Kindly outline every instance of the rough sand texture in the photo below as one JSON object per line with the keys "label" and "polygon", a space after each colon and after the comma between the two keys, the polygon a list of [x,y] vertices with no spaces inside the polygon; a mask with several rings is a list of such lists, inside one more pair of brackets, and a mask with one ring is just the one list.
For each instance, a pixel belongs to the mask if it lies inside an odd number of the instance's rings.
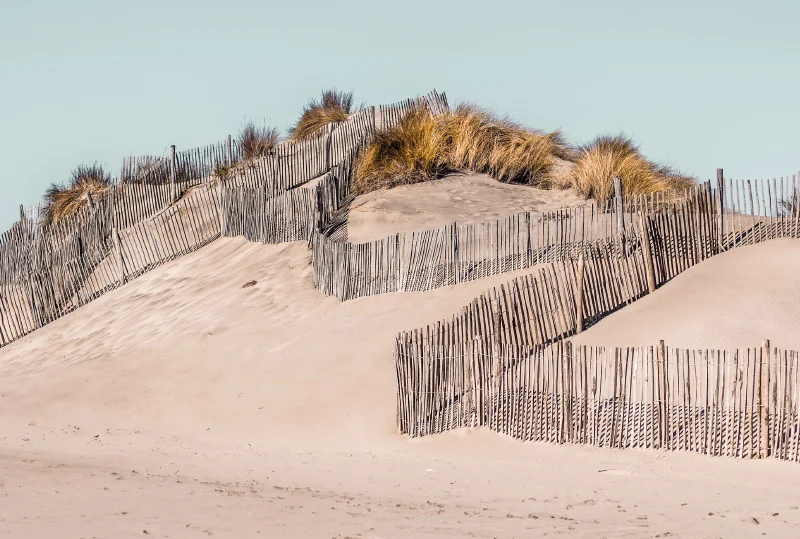
{"label": "rough sand texture", "polygon": [[[674,453],[600,450],[586,447],[522,444],[485,431],[459,432],[418,440],[397,435],[395,424],[395,384],[391,342],[396,332],[446,317],[486,288],[514,277],[510,274],[425,293],[389,294],[342,303],[319,294],[310,283],[309,253],[301,243],[267,247],[226,238],[157,269],[0,351],[0,537],[27,538],[74,537],[384,537],[531,537],[544,536],[593,537],[794,537],[800,523],[797,494],[800,466],[773,461],[751,462]],[[782,242],[772,242],[758,252],[763,256]],[[756,302],[760,289],[753,285],[748,290]],[[746,248],[730,256],[747,257]]]}
{"label": "rough sand texture", "polygon": [[630,346],[653,345],[663,338],[668,346],[688,348],[718,348],[722,349],[759,347],[764,339],[770,339],[773,346],[800,351],[800,239],[781,239],[741,248],[716,256],[684,272],[655,292],[613,314],[574,338],[573,342],[605,346]]}
{"label": "rough sand texture", "polygon": [[586,205],[587,201],[571,190],[545,190],[528,186],[501,183],[484,174],[455,174],[435,181],[398,187],[388,190],[372,192],[357,198],[351,207],[348,228],[349,241],[356,243],[382,239],[399,232],[419,231],[436,228],[457,222],[461,224],[488,221],[527,211],[538,213],[562,208]]}

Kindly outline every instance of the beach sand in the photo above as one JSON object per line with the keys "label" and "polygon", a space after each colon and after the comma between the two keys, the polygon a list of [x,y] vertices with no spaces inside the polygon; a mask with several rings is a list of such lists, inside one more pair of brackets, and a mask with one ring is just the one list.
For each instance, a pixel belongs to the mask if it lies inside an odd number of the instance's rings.
{"label": "beach sand", "polygon": [[[526,272],[511,273],[429,292],[385,294],[342,303],[313,289],[309,253],[303,243],[264,245],[226,238],[152,271],[0,351],[0,538],[94,537],[358,537],[371,538],[444,537],[794,537],[800,525],[800,465],[775,461],[748,461],[678,453],[522,443],[484,430],[464,430],[416,440],[397,434],[393,340],[396,333],[446,318],[485,290]],[[754,346],[769,337],[779,346],[799,347],[797,308],[798,241],[780,240],[724,254],[685,273],[653,294],[609,317],[579,336],[590,344],[653,344],[659,337],[676,346]],[[380,221],[394,231],[409,211],[381,207],[376,200],[394,195],[373,196],[374,209],[394,216],[354,226],[381,237]],[[487,218],[487,208],[462,213],[449,195],[428,203],[453,208],[447,218]],[[510,197],[508,214],[527,204]],[[422,216],[420,228],[436,226],[436,219]],[[469,204],[480,209],[481,194]]]}

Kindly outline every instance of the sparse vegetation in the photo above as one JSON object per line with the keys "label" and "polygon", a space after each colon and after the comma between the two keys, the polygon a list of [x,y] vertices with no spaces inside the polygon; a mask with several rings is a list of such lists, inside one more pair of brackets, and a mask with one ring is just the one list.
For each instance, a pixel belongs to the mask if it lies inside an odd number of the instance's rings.
{"label": "sparse vegetation", "polygon": [[360,194],[375,190],[434,179],[451,171],[462,170],[487,173],[502,182],[522,182],[534,185],[546,184],[558,159],[568,159],[571,155],[559,133],[544,133],[526,129],[508,120],[498,119],[486,111],[471,105],[461,105],[453,112],[432,116],[425,108],[411,111],[395,128],[379,133],[373,143],[369,145],[357,164],[353,190]]}
{"label": "sparse vegetation", "polygon": [[417,183],[437,178],[450,170],[447,153],[447,141],[439,123],[429,112],[420,108],[409,113],[395,128],[378,132],[373,142],[369,144],[357,163],[352,187],[355,193],[361,194],[372,191],[394,187],[398,185]]}
{"label": "sparse vegetation", "polygon": [[244,160],[249,160],[268,155],[278,142],[280,137],[277,128],[263,127],[256,126],[253,122],[248,122],[242,129],[238,138]]}
{"label": "sparse vegetation", "polygon": [[111,185],[111,176],[98,164],[89,165],[81,164],[72,171],[70,180],[64,184],[53,183],[46,192],[45,197],[44,224],[55,224],[60,220],[77,212],[83,205],[87,204],[87,192],[95,201],[101,197]]}
{"label": "sparse vegetation", "polygon": [[779,210],[781,214],[786,217],[799,216],[800,214],[800,191],[795,187],[789,199],[782,200]]}
{"label": "sparse vegetation", "polygon": [[573,168],[554,177],[552,186],[562,188],[573,187],[585,197],[603,201],[613,196],[613,183],[615,176],[622,180],[623,192],[627,195],[632,196],[673,189],[680,189],[695,185],[694,179],[675,172],[668,167],[655,164],[644,157],[634,143],[626,136],[601,136],[579,150]]}
{"label": "sparse vegetation", "polygon": [[320,101],[313,99],[305,106],[297,124],[289,130],[293,139],[302,139],[310,137],[318,133],[323,128],[329,124],[346,120],[355,109],[353,92],[345,92],[334,89],[323,91]]}

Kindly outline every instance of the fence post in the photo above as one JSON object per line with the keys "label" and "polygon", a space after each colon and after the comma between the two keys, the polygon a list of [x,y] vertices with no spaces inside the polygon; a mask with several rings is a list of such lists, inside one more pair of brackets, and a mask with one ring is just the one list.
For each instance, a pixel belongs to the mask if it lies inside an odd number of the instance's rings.
{"label": "fence post", "polygon": [[615,209],[616,217],[616,225],[620,242],[620,244],[623,256],[627,256],[624,234],[624,211],[623,198],[622,183],[620,177],[614,177],[614,185]]}
{"label": "fence post", "polygon": [[218,201],[219,215],[220,237],[225,236],[226,229],[225,222],[225,210],[226,206],[224,194],[223,183],[223,178],[218,176],[217,181],[217,189]]}
{"label": "fence post", "polygon": [[770,456],[769,419],[769,363],[771,356],[770,340],[764,340],[762,345],[760,365],[759,366],[759,386],[758,397],[759,419],[759,458],[766,458]]}
{"label": "fence post", "polygon": [[657,383],[658,389],[658,404],[657,408],[658,412],[659,434],[659,448],[663,448],[668,447],[669,440],[668,429],[667,383],[665,373],[666,351],[664,340],[659,340],[657,349],[656,368]]}
{"label": "fence post", "polygon": [[326,138],[325,161],[325,171],[330,170],[331,166],[331,156],[332,138],[332,134],[334,129],[334,125],[332,123],[328,123],[326,127]]}
{"label": "fence post", "polygon": [[171,155],[170,178],[171,184],[172,202],[174,203],[177,199],[177,182],[176,178],[177,172],[176,153],[176,149],[175,145],[171,145]]}
{"label": "fence post", "polygon": [[641,212],[639,212],[639,221],[642,240],[642,252],[644,259],[648,285],[648,293],[653,293],[656,288],[656,283],[653,258],[649,234],[649,228],[646,222],[647,217]]}
{"label": "fence post", "polygon": [[20,216],[20,221],[23,221],[25,218],[25,214],[24,207],[21,203],[19,206]]}
{"label": "fence post", "polygon": [[230,134],[227,137],[227,163],[228,167],[231,167],[233,163],[232,148],[232,138]]}
{"label": "fence post", "polygon": [[[573,428],[572,423],[573,401],[572,383],[573,365],[573,346],[571,341],[567,340],[563,345],[563,355],[560,362],[562,375],[562,401],[563,405],[562,414],[562,424],[561,443],[573,442]],[[561,347],[561,343],[559,343],[559,348]]]}
{"label": "fence post", "polygon": [[583,310],[584,298],[584,283],[585,257],[582,250],[578,257],[577,280],[576,305],[576,335],[582,332],[584,328],[584,314]]}
{"label": "fence post", "polygon": [[717,228],[718,244],[717,246],[718,252],[724,251],[724,214],[725,208],[724,185],[724,176],[722,168],[717,168]]}
{"label": "fence post", "polygon": [[125,280],[124,265],[120,244],[118,230],[116,227],[112,229],[113,240],[118,268],[119,274],[119,279],[120,285],[124,284]]}
{"label": "fence post", "polygon": [[501,369],[500,364],[501,347],[500,330],[501,317],[500,310],[500,301],[495,292],[494,297],[491,303],[493,319],[493,327],[494,331],[492,340],[493,346],[493,385],[495,395],[499,390]]}

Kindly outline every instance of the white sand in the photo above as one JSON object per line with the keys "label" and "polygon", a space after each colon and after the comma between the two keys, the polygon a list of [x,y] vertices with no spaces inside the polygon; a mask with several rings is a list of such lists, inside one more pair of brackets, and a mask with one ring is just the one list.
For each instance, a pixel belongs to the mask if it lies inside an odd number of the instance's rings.
{"label": "white sand", "polygon": [[722,349],[759,347],[764,339],[770,339],[772,346],[800,351],[800,239],[780,239],[738,249],[716,256],[684,272],[655,292],[611,315],[575,338],[573,342],[606,346],[629,346],[654,345],[662,338],[668,346],[690,348],[717,348]]}
{"label": "white sand", "polygon": [[571,190],[545,190],[524,185],[506,184],[497,181],[484,174],[454,174],[436,181],[397,187],[389,190],[372,192],[357,198],[351,208],[348,227],[348,237],[351,242],[363,242],[382,239],[398,232],[419,231],[441,227],[456,222],[462,224],[488,221],[527,211],[538,213],[589,204],[586,200]]}
{"label": "white sand", "polygon": [[[586,447],[521,443],[484,431],[462,431],[415,441],[395,433],[395,386],[392,350],[394,333],[446,317],[489,286],[511,279],[515,273],[425,293],[389,294],[342,303],[319,294],[310,283],[309,253],[301,243],[273,247],[224,238],[190,255],[159,268],[0,351],[0,538],[144,537],[480,537],[727,537],[794,537],[800,524],[800,465],[773,461],[752,462],[667,452],[602,450]],[[735,314],[767,312],[772,292],[796,285],[784,279],[795,269],[777,255],[795,242],[774,242],[711,260],[718,272],[713,281],[740,287],[726,291],[732,304],[746,291],[750,307]],[[731,262],[768,258],[776,274],[740,282]],[[637,329],[675,318],[687,310],[673,301],[648,322],[640,312]],[[757,331],[778,338],[786,328],[779,317]],[[742,322],[717,318],[715,329],[733,336]],[[697,345],[715,345],[709,327],[694,336]],[[654,302],[681,284],[678,279],[641,303]],[[720,290],[697,287],[697,302]],[[584,334],[602,338],[601,324]],[[624,311],[607,319],[611,326]],[[660,330],[652,336],[675,337]]]}

